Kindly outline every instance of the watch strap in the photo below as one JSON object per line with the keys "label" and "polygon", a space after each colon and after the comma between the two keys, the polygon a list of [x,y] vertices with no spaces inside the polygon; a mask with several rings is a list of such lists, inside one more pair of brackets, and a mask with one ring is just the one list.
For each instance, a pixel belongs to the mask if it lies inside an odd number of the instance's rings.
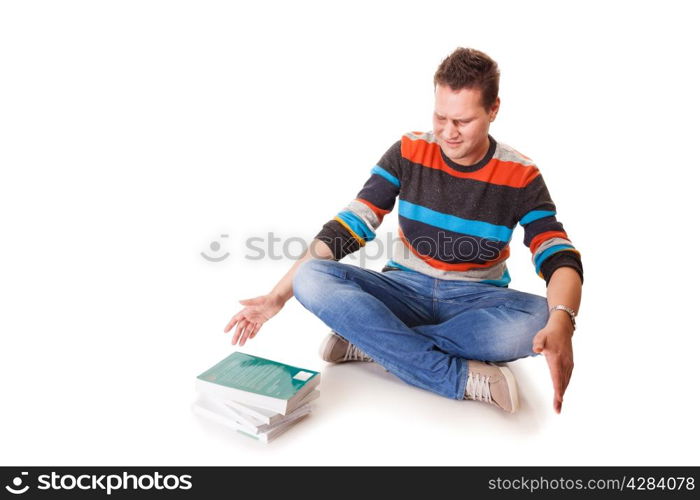
{"label": "watch strap", "polygon": [[560,304],[554,306],[549,310],[550,314],[554,311],[557,310],[562,310],[568,313],[569,316],[571,320],[574,331],[576,329],[576,325],[575,318],[577,314],[573,309],[565,305]]}

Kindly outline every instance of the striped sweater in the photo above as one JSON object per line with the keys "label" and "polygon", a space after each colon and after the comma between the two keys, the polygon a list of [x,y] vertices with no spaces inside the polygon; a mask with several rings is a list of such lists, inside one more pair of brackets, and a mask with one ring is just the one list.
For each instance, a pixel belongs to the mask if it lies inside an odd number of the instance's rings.
{"label": "striped sweater", "polygon": [[556,209],[539,170],[531,160],[513,149],[489,136],[490,146],[484,158],[470,167],[457,164],[445,155],[432,133],[410,132],[394,143],[371,170],[370,176],[356,197],[332,219],[326,223],[316,237],[328,244],[332,250],[334,260],[339,260],[373,240],[384,217],[393,210],[398,195],[399,229],[389,259],[381,272],[397,269],[416,271],[436,278],[481,282],[507,287],[511,279],[505,262],[510,254],[509,245],[515,226],[520,223],[524,230],[524,243],[530,250],[535,271],[548,284],[552,274],[559,266],[573,267],[584,280],[580,252],[575,249],[562,225],[556,218]]}

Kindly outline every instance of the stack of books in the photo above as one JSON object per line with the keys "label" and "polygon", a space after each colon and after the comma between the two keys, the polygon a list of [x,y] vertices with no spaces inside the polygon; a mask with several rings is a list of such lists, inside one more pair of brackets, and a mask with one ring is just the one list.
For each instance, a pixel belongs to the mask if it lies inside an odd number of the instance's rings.
{"label": "stack of books", "polygon": [[226,426],[263,442],[268,442],[287,430],[301,419],[311,413],[311,402],[319,397],[320,372],[297,367],[239,352],[235,352],[199,375],[196,380],[197,399],[192,405],[192,410],[198,415]]}

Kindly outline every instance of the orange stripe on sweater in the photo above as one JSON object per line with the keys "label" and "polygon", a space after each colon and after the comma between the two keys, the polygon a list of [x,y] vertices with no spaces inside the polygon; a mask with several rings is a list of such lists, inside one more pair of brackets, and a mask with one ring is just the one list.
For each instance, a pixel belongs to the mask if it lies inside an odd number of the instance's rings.
{"label": "orange stripe on sweater", "polygon": [[532,254],[535,254],[537,249],[540,245],[540,244],[549,239],[556,237],[561,238],[568,239],[567,233],[560,231],[548,231],[538,235],[531,240],[530,249]]}
{"label": "orange stripe on sweater", "polygon": [[417,163],[426,167],[436,169],[458,178],[465,178],[517,188],[525,187],[540,174],[536,166],[527,166],[517,162],[503,161],[493,158],[484,166],[475,172],[461,172],[451,167],[443,160],[438,143],[430,143],[422,139],[413,140],[403,136],[401,147],[402,156],[412,162]]}
{"label": "orange stripe on sweater", "polygon": [[456,264],[446,263],[434,258],[421,254],[409,243],[400,227],[399,226],[398,233],[401,239],[411,252],[430,266],[435,268],[447,271],[467,271],[472,269],[485,268],[490,267],[508,258],[510,254],[509,245],[508,245],[500,252],[498,257],[495,259],[482,264],[474,263],[464,263]]}

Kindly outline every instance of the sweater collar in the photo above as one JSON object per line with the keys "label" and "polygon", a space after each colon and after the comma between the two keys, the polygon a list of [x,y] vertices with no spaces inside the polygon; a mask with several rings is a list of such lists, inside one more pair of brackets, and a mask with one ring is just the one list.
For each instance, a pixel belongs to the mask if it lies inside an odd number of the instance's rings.
{"label": "sweater collar", "polygon": [[478,162],[472,165],[467,166],[459,164],[447,157],[440,146],[440,152],[443,160],[447,165],[456,170],[462,172],[473,172],[482,168],[492,159],[496,149],[496,141],[490,134],[488,135],[489,141],[489,147],[484,157]]}

